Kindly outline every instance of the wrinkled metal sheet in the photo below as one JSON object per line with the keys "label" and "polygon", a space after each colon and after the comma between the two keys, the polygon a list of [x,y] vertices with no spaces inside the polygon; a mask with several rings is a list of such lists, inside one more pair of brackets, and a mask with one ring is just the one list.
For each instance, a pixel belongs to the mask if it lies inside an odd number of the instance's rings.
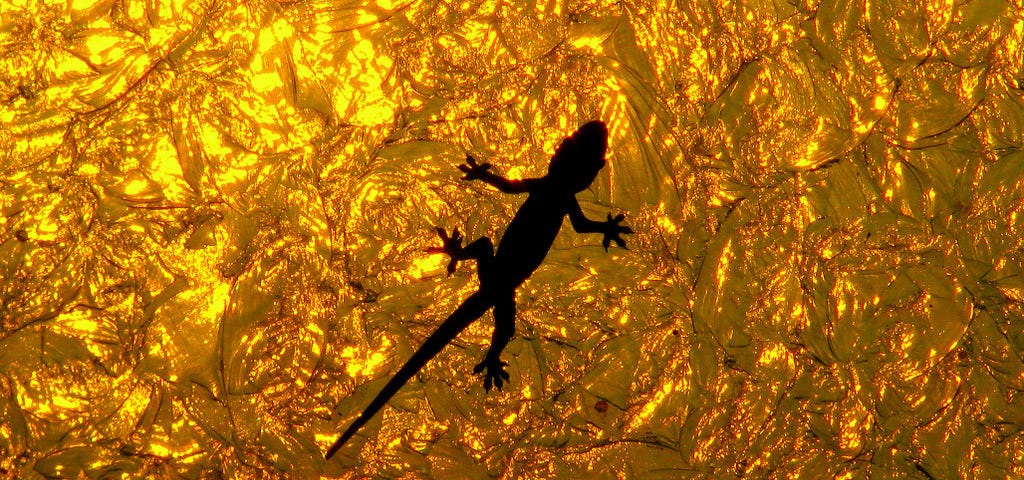
{"label": "wrinkled metal sheet", "polygon": [[[0,374],[0,475],[11,477],[265,478],[273,477],[666,478],[707,477],[984,478],[1024,476],[1024,308],[1023,18],[1019,2],[972,0],[961,2],[470,2],[4,1],[0,6]],[[563,231],[544,265],[519,292],[517,337],[506,351],[513,384],[488,395],[471,371],[490,339],[489,317],[473,326],[416,377],[338,458],[324,463],[321,454],[389,376],[476,285],[471,264],[446,278],[443,258],[422,252],[437,243],[432,227],[459,228],[469,236],[499,236],[521,199],[461,181],[454,167],[468,151],[517,178],[541,174],[555,143],[587,119],[607,120],[611,130],[609,168],[580,199],[591,217],[622,211],[635,231],[627,250],[602,251],[600,239]]]}

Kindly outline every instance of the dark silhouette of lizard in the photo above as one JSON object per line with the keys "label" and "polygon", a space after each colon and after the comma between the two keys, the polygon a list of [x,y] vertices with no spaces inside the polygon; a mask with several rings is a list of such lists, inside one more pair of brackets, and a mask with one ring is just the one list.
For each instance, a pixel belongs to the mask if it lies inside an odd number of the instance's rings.
{"label": "dark silhouette of lizard", "polygon": [[633,233],[630,227],[618,224],[625,218],[622,214],[603,222],[587,219],[574,195],[589,187],[605,164],[608,130],[602,121],[592,121],[585,124],[560,144],[550,162],[547,174],[540,178],[509,180],[490,171],[491,164],[478,164],[472,156],[467,155],[466,163],[457,167],[465,173],[464,180],[481,180],[506,193],[528,193],[528,197],[518,210],[502,237],[496,252],[489,238],[483,237],[462,248],[462,235],[455,229],[450,237],[442,228],[436,228],[444,246],[427,249],[432,253],[445,253],[451,257],[447,269],[450,276],[460,260],[476,259],[480,287],[454,311],[399,370],[367,407],[325,454],[328,460],[405,385],[408,380],[470,324],[492,307],[495,324],[491,344],[482,361],[474,367],[474,373],[484,372],[484,387],[488,392],[493,385],[500,390],[509,377],[499,356],[514,335],[515,291],[541,264],[567,216],[576,231],[582,233],[603,233],[602,245],[607,249],[612,241],[624,248],[626,242],[618,235]]}

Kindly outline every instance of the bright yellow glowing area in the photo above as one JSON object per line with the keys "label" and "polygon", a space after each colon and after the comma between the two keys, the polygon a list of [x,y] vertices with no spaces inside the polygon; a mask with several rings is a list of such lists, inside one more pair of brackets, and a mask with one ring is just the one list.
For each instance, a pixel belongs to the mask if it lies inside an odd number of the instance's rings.
{"label": "bright yellow glowing area", "polygon": [[378,124],[386,121],[394,115],[394,106],[388,102],[383,100],[378,103],[367,105],[362,111],[363,113],[357,117],[357,121],[366,123],[367,124]]}
{"label": "bright yellow glowing area", "polygon": [[94,165],[88,164],[82,166],[78,168],[78,173],[85,175],[94,175],[99,173],[99,168]]}
{"label": "bright yellow glowing area", "polygon": [[90,9],[100,3],[101,3],[101,0],[70,0],[68,3],[69,10],[76,11],[85,11]]}
{"label": "bright yellow glowing area", "polygon": [[129,195],[139,195],[145,193],[149,184],[144,178],[136,178],[130,180],[125,184],[124,189],[125,193]]}
{"label": "bright yellow glowing area", "polygon": [[280,82],[280,78],[277,73],[271,72],[263,73],[257,74],[252,77],[252,86],[256,92],[263,93],[267,93],[279,88]]}
{"label": "bright yellow glowing area", "polygon": [[99,324],[95,319],[89,318],[85,312],[81,311],[78,311],[66,316],[66,325],[70,328],[82,331],[83,332],[97,332],[99,329]]}
{"label": "bright yellow glowing area", "polygon": [[357,351],[349,346],[341,352],[341,358],[348,360],[346,371],[351,377],[372,375],[389,357],[383,352],[392,344],[389,340],[385,339],[381,351],[372,352],[366,357],[362,359],[356,357]]}
{"label": "bright yellow glowing area", "polygon": [[731,242],[723,246],[723,253],[720,258],[720,262],[717,267],[716,276],[719,286],[722,286],[728,277],[729,266],[731,259],[730,249],[731,247]]}
{"label": "bright yellow glowing area", "polygon": [[407,274],[413,278],[423,278],[427,275],[441,271],[448,262],[448,260],[445,256],[438,254],[421,257],[413,260],[409,267]]}
{"label": "bright yellow glowing area", "polygon": [[789,361],[791,364],[791,360],[784,345],[776,344],[762,351],[761,355],[758,361],[763,365],[771,365],[776,364],[783,360]]}
{"label": "bright yellow glowing area", "polygon": [[509,169],[506,177],[510,179],[515,179],[517,180],[525,178],[526,172],[528,170],[524,167],[516,166]]}
{"label": "bright yellow glowing area", "polygon": [[[507,478],[870,478],[1024,478],[1024,428],[1019,416],[1024,350],[1013,329],[1024,316],[1022,106],[1024,20],[1014,2],[721,2],[355,1],[351,2],[19,1],[0,3],[0,392],[0,478],[461,478],[472,473]],[[441,245],[437,228],[490,239],[498,251],[524,251],[541,264],[515,292],[515,332],[501,355],[510,379],[487,392],[475,367],[490,349],[495,323],[510,307],[505,296],[441,348],[330,461],[322,451],[481,283],[473,259],[448,276],[448,256],[423,251]],[[592,118],[608,125],[607,164],[590,184],[538,183],[552,191],[508,193],[457,170],[467,154],[490,163],[492,174],[513,180],[545,176],[551,155],[569,133]],[[621,214],[635,233],[624,236],[628,248],[601,248],[606,217]],[[511,219],[529,224],[548,213],[561,231],[506,236]],[[566,222],[572,195],[591,222]],[[499,267],[499,276],[527,265]]]}
{"label": "bright yellow glowing area", "polygon": [[573,40],[572,45],[576,48],[583,48],[591,50],[596,53],[601,54],[603,48],[602,46],[604,38],[597,36],[590,36],[588,37],[581,37]]}
{"label": "bright yellow glowing area", "polygon": [[52,405],[58,408],[63,409],[72,410],[76,409],[81,408],[83,404],[81,400],[66,396],[62,395],[57,395],[52,398]]}
{"label": "bright yellow glowing area", "polygon": [[522,398],[529,399],[532,397],[532,390],[529,385],[524,385],[521,391]]}
{"label": "bright yellow glowing area", "polygon": [[150,444],[150,449],[153,455],[160,457],[168,457],[176,453],[168,447],[164,445],[157,443]]}
{"label": "bright yellow glowing area", "polygon": [[85,46],[90,52],[89,61],[95,64],[100,64],[104,63],[110,59],[115,59],[123,56],[124,50],[119,46],[123,39],[118,35],[104,35],[92,35],[88,37]]}
{"label": "bright yellow glowing area", "polygon": [[886,98],[881,95],[875,95],[874,100],[873,107],[877,110],[882,110],[886,107],[887,103]]}
{"label": "bright yellow glowing area", "polygon": [[215,318],[222,314],[231,297],[231,286],[227,283],[220,283],[214,287],[209,296],[204,300],[207,300],[205,305],[203,317],[209,319]]}
{"label": "bright yellow glowing area", "polygon": [[641,409],[632,420],[631,424],[631,428],[635,428],[640,425],[642,425],[652,417],[659,406],[665,401],[666,397],[676,391],[678,387],[682,385],[682,383],[669,382],[662,385],[661,387],[645,405]]}

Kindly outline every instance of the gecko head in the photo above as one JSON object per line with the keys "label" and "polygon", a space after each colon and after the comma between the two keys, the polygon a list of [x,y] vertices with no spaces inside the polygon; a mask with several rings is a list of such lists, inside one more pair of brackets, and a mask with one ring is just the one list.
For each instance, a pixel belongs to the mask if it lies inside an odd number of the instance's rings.
{"label": "gecko head", "polygon": [[594,120],[583,125],[571,135],[562,141],[551,160],[547,177],[561,187],[577,192],[584,190],[589,187],[605,164],[605,154],[607,149],[608,129],[602,121]]}

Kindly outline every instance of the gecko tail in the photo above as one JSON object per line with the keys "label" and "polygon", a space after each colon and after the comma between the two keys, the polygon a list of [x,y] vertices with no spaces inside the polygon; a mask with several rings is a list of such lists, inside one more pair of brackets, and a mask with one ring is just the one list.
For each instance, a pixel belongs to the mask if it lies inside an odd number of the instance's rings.
{"label": "gecko tail", "polygon": [[361,414],[353,423],[335,442],[325,454],[325,459],[330,460],[337,452],[369,419]]}
{"label": "gecko tail", "polygon": [[478,291],[465,300],[436,330],[388,382],[352,424],[336,441],[325,454],[325,459],[329,459],[340,450],[349,439],[378,412],[382,409],[393,396],[430,360],[435,356],[463,330],[471,323],[481,317],[493,304],[486,294]]}

